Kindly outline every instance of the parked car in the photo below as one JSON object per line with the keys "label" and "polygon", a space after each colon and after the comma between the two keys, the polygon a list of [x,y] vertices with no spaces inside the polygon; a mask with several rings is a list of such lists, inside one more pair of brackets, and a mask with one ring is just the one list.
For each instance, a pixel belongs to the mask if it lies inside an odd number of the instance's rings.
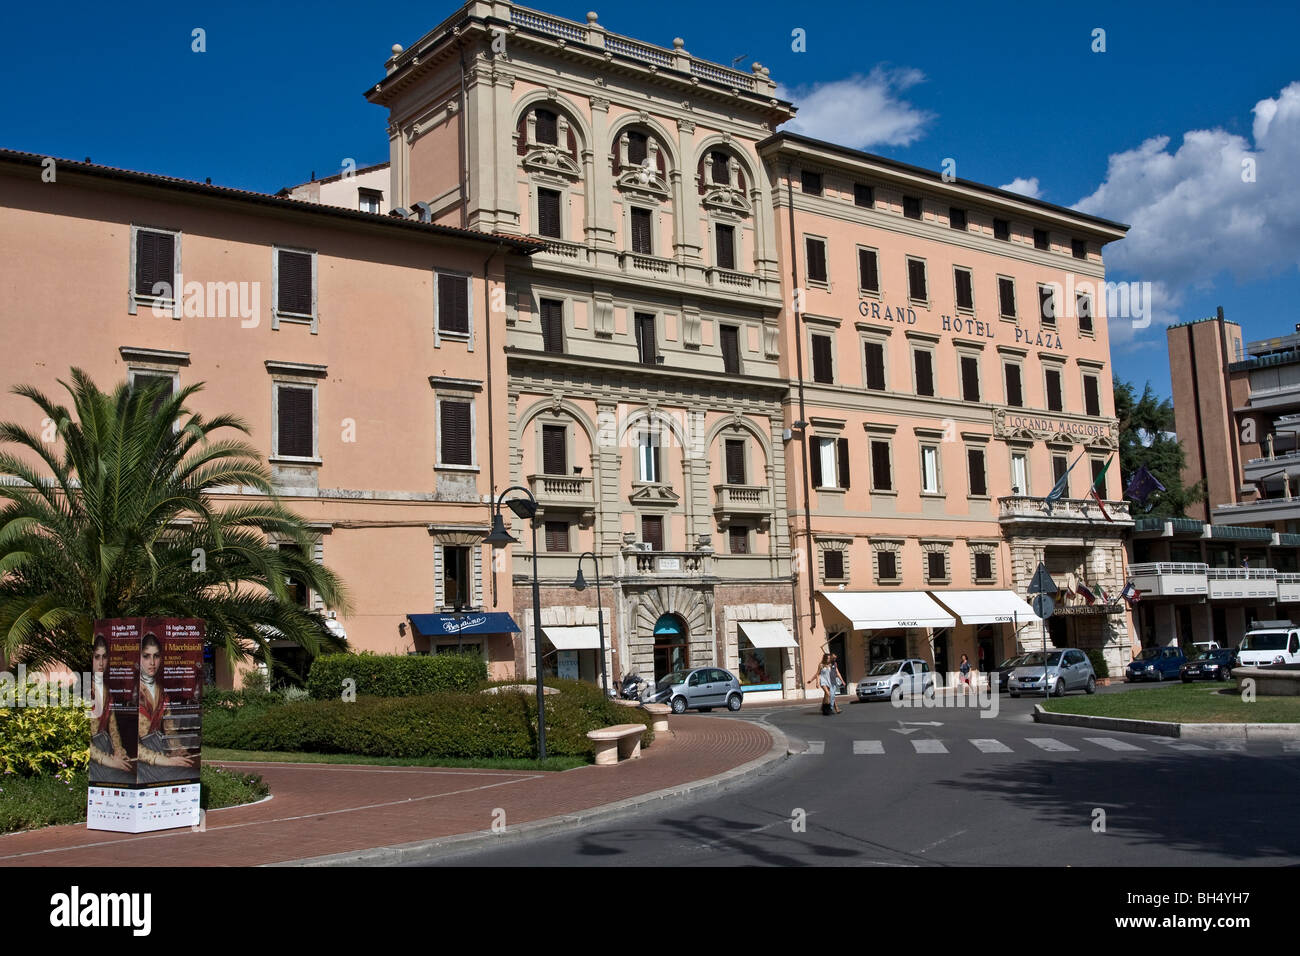
{"label": "parked car", "polygon": [[674,672],[663,677],[657,682],[654,693],[648,698],[648,702],[669,704],[674,714],[682,714],[689,708],[705,712],[715,707],[725,706],[732,711],[740,711],[743,700],[743,693],[738,679],[727,670],[710,666]]}
{"label": "parked car", "polygon": [[1045,652],[1032,652],[1024,656],[1012,670],[1008,680],[1008,690],[1011,697],[1017,698],[1023,694],[1037,694],[1063,696],[1068,690],[1083,690],[1088,694],[1096,693],[1096,678],[1091,662],[1080,649],[1058,649]]}
{"label": "parked car", "polygon": [[999,664],[997,670],[999,682],[999,692],[1006,692],[1008,688],[1008,683],[1011,671],[1023,660],[1025,655],[1019,655],[1005,660]]}
{"label": "parked car", "polygon": [[1291,621],[1256,621],[1238,647],[1239,666],[1268,666],[1278,664],[1300,664],[1300,631]]}
{"label": "parked car", "polygon": [[1230,648],[1205,651],[1192,660],[1184,664],[1180,670],[1180,677],[1184,683],[1190,683],[1195,680],[1230,680],[1231,670],[1236,661],[1236,651]]}
{"label": "parked car", "polygon": [[888,699],[916,693],[923,693],[934,686],[934,677],[928,662],[920,659],[895,659],[877,663],[857,684],[857,694],[860,701]]}
{"label": "parked car", "polygon": [[1136,659],[1129,664],[1126,670],[1126,680],[1132,682],[1152,680],[1161,681],[1178,677],[1181,669],[1187,660],[1181,649],[1174,647],[1149,647],[1142,650]]}

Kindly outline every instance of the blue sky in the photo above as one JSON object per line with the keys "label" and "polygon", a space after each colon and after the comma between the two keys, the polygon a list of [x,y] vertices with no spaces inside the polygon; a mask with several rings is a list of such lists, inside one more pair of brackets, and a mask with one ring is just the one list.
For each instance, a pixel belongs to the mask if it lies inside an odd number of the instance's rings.
{"label": "blue sky", "polygon": [[[955,158],[959,176],[1000,186],[1019,182],[1042,198],[1136,224],[1128,239],[1107,248],[1109,278],[1153,282],[1158,292],[1155,321],[1144,330],[1113,323],[1113,362],[1118,375],[1170,392],[1164,326],[1225,309],[1251,340],[1291,331],[1300,318],[1300,109],[1299,4],[1192,3],[1055,5],[1037,3],[733,4],[718,8],[680,0],[575,3],[538,1],[541,9],[582,21],[593,4],[607,29],[665,45],[682,35],[690,52],[723,63],[761,61],[803,109],[804,132],[930,168]],[[387,159],[385,112],[363,100],[394,42],[409,44],[454,10],[452,3],[236,3],[10,4],[0,50],[6,95],[0,105],[0,146],[267,191],[336,171],[347,157],[362,165]],[[191,52],[191,29],[205,29],[207,52]],[[1255,162],[1255,182],[1241,183],[1242,158]],[[806,31],[806,53],[791,49],[794,29]],[[1091,50],[1095,28],[1105,29],[1105,53]]]}

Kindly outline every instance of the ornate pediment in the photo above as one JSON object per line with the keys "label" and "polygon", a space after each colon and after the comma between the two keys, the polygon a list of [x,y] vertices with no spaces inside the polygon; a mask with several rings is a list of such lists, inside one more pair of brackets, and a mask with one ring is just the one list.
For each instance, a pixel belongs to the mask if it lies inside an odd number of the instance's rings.
{"label": "ornate pediment", "polygon": [[701,201],[704,206],[711,208],[730,211],[742,215],[748,215],[752,209],[751,205],[740,188],[727,185],[710,185]]}
{"label": "ornate pediment", "polygon": [[661,174],[656,170],[648,170],[641,166],[626,166],[617,178],[616,185],[621,191],[634,195],[639,195],[654,201],[667,201],[671,196],[668,184]]}
{"label": "ornate pediment", "polygon": [[669,507],[675,506],[680,500],[680,496],[667,484],[641,484],[636,486],[629,496],[629,500],[633,505]]}
{"label": "ornate pediment", "polygon": [[581,169],[577,162],[566,152],[555,146],[539,146],[528,153],[523,160],[523,168],[529,172],[547,174],[573,180],[581,179]]}

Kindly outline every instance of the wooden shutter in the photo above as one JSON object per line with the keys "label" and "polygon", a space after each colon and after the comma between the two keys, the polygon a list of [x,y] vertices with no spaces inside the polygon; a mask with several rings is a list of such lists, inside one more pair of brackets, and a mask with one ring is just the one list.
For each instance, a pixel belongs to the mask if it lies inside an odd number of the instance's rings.
{"label": "wooden shutter", "polygon": [[535,112],[536,119],[535,130],[535,138],[538,143],[550,145],[558,145],[558,116],[553,111],[538,108]]}
{"label": "wooden shutter", "polygon": [[740,359],[738,335],[739,331],[738,327],[722,325],[720,329],[720,342],[722,354],[724,361],[724,371],[730,374],[740,374]]}
{"label": "wooden shutter", "polygon": [[1054,369],[1047,369],[1045,373],[1048,409],[1054,411],[1061,411],[1063,407],[1060,370]]}
{"label": "wooden shutter", "polygon": [[956,304],[958,308],[967,309],[973,309],[973,293],[972,274],[969,270],[958,268],[955,272]]}
{"label": "wooden shutter", "polygon": [[914,350],[914,355],[916,379],[916,390],[918,395],[934,396],[934,388],[932,354],[927,350]]}
{"label": "wooden shutter", "polygon": [[576,136],[573,128],[571,125],[567,131],[567,150],[571,157],[576,160],[578,159],[578,154]]}
{"label": "wooden shutter", "polygon": [[822,193],[822,177],[820,173],[804,170],[801,173],[801,191],[807,194],[820,196]]}
{"label": "wooden shutter", "polygon": [[562,521],[545,521],[545,547],[548,552],[566,552],[570,550],[569,542],[570,530],[569,523]]}
{"label": "wooden shutter", "polygon": [[748,527],[741,525],[733,525],[729,526],[730,553],[735,554],[745,554],[749,553],[748,542]]}
{"label": "wooden shutter", "polygon": [[744,440],[732,440],[728,439],[725,444],[726,472],[726,480],[728,484],[737,485],[742,485],[746,484],[744,445]]}
{"label": "wooden shutter", "polygon": [[909,296],[912,300],[921,301],[927,301],[927,289],[926,266],[924,262],[919,260],[908,259]]}
{"label": "wooden shutter", "polygon": [[970,493],[974,496],[982,496],[987,495],[987,484],[985,470],[985,459],[984,452],[979,449],[967,449],[970,489]]}
{"label": "wooden shutter", "polygon": [[657,365],[657,354],[655,328],[655,318],[653,314],[635,313],[637,343],[640,363],[648,365]]}
{"label": "wooden shutter", "polygon": [[880,550],[877,554],[879,569],[879,578],[883,580],[891,580],[898,577],[896,555],[893,551]]}
{"label": "wooden shutter", "polygon": [[864,343],[866,380],[866,388],[874,390],[885,390],[884,348],[882,343],[869,341]]}
{"label": "wooden shutter", "polygon": [[861,249],[859,255],[860,289],[864,291],[879,292],[878,257],[874,250]]}
{"label": "wooden shutter", "polygon": [[567,475],[569,471],[567,464],[567,453],[566,427],[556,425],[544,425],[543,430],[543,473],[550,475]]}
{"label": "wooden shutter", "polygon": [[946,557],[944,553],[940,552],[931,552],[927,554],[928,572],[928,576],[930,580],[942,580],[946,578]]}
{"label": "wooden shutter", "polygon": [[843,566],[843,552],[839,550],[823,550],[823,557],[825,571],[824,577],[828,579],[840,579],[844,577]]}
{"label": "wooden shutter", "polygon": [[968,227],[968,222],[966,210],[958,207],[950,207],[949,216],[949,222],[950,228],[961,231],[966,231]]}
{"label": "wooden shutter", "polygon": [[716,184],[730,184],[729,157],[724,153],[715,151],[710,154],[712,181]]}
{"label": "wooden shutter", "polygon": [[1008,406],[1023,407],[1023,392],[1020,366],[1015,364],[1005,364],[1004,371]]}
{"label": "wooden shutter", "polygon": [[1100,403],[1097,377],[1089,375],[1083,378],[1084,385],[1085,413],[1091,416],[1100,416]]}
{"label": "wooden shutter", "polygon": [[1053,289],[1049,286],[1040,286],[1038,290],[1040,302],[1040,319],[1044,325],[1054,326],[1056,322],[1056,313]]}
{"label": "wooden shutter", "polygon": [[831,383],[833,379],[833,368],[831,346],[831,337],[824,335],[813,335],[811,340],[812,348],[813,380],[820,383]]}
{"label": "wooden shutter", "polygon": [[663,534],[663,519],[659,516],[643,516],[642,521],[642,541],[651,544],[651,549],[655,551],[664,551]]}
{"label": "wooden shutter", "polygon": [[472,465],[472,456],[470,425],[470,407],[469,403],[459,401],[443,400],[440,405],[441,451],[441,463],[453,465]]}
{"label": "wooden shutter", "polygon": [[992,555],[988,553],[981,552],[974,554],[975,572],[976,580],[984,580],[992,577]]}
{"label": "wooden shutter", "polygon": [[1014,281],[1009,278],[998,278],[1000,315],[1010,317],[1016,317],[1016,311],[1014,289]]}
{"label": "wooden shutter", "polygon": [[564,351],[563,301],[559,300],[542,299],[540,303],[541,309],[541,328],[543,339],[543,349],[548,352],[560,353]]}
{"label": "wooden shutter", "polygon": [[440,332],[459,334],[469,334],[469,277],[442,274],[438,274],[438,323]]}
{"label": "wooden shutter", "polygon": [[557,191],[539,188],[537,193],[538,215],[538,234],[544,236],[555,238],[561,238],[561,194]]}
{"label": "wooden shutter", "polygon": [[1010,230],[1009,229],[1009,221],[995,218],[993,222],[995,240],[1009,241]]}
{"label": "wooden shutter", "polygon": [[141,229],[137,231],[135,291],[138,296],[155,296],[154,285],[160,282],[165,283],[171,292],[162,298],[174,298],[179,292],[173,288],[175,277],[175,235]]}
{"label": "wooden shutter", "polygon": [[312,314],[312,256],[307,253],[280,250],[278,268],[278,310],[283,313],[306,315]]}
{"label": "wooden shutter", "polygon": [[809,238],[806,241],[806,268],[808,280],[823,282],[827,281],[826,251],[824,240]]}
{"label": "wooden shutter", "polygon": [[1087,259],[1087,244],[1086,240],[1072,239],[1072,254],[1075,259]]}
{"label": "wooden shutter", "polygon": [[904,196],[903,201],[905,217],[919,221],[922,217],[922,208],[921,199],[917,197]]}
{"label": "wooden shutter", "polygon": [[818,488],[823,487],[824,483],[821,454],[822,444],[825,439],[819,438],[813,438],[809,444],[810,466],[813,487]]}
{"label": "wooden shutter", "polygon": [[632,251],[639,254],[653,254],[652,233],[652,219],[650,210],[634,208],[631,211]]}
{"label": "wooden shutter", "polygon": [[1036,249],[1043,250],[1050,250],[1050,237],[1047,230],[1039,229],[1034,229],[1033,232],[1034,245]]}
{"label": "wooden shutter", "polygon": [[527,140],[527,111],[520,116],[517,126],[516,135],[517,151],[517,155],[521,157],[526,155],[530,149]]}
{"label": "wooden shutter", "polygon": [[836,439],[837,447],[837,463],[839,487],[846,490],[850,487],[850,468],[848,438],[843,438]]}
{"label": "wooden shutter", "polygon": [[1092,299],[1091,295],[1084,293],[1078,293],[1076,297],[1076,313],[1080,331],[1093,332]]}
{"label": "wooden shutter", "polygon": [[[1054,483],[1059,481],[1066,474],[1068,467],[1068,461],[1066,456],[1056,455],[1052,456],[1053,476]],[[1068,488],[1066,493],[1068,497]]]}
{"label": "wooden shutter", "polygon": [[968,402],[980,402],[980,397],[978,374],[978,360],[972,356],[962,356],[960,360],[963,399]]}
{"label": "wooden shutter", "polygon": [[294,457],[314,457],[313,415],[313,389],[279,386],[278,391],[278,443],[277,454]]}
{"label": "wooden shutter", "polygon": [[717,267],[731,270],[735,270],[735,245],[734,226],[719,224],[715,226],[716,262]]}
{"label": "wooden shutter", "polygon": [[891,472],[889,454],[889,443],[880,441],[873,441],[870,443],[871,449],[871,460],[873,476],[873,490],[892,490]]}

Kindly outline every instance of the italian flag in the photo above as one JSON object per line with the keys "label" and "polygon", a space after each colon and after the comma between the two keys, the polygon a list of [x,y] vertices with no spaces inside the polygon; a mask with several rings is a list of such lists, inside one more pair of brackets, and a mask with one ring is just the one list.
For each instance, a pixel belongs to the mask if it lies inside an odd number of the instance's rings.
{"label": "italian flag", "polygon": [[1094,481],[1090,489],[1090,494],[1097,503],[1103,515],[1109,523],[1114,521],[1106,510],[1102,499],[1098,493],[1098,487],[1103,481],[1113,459],[1113,454],[1106,462],[1103,468]]}

